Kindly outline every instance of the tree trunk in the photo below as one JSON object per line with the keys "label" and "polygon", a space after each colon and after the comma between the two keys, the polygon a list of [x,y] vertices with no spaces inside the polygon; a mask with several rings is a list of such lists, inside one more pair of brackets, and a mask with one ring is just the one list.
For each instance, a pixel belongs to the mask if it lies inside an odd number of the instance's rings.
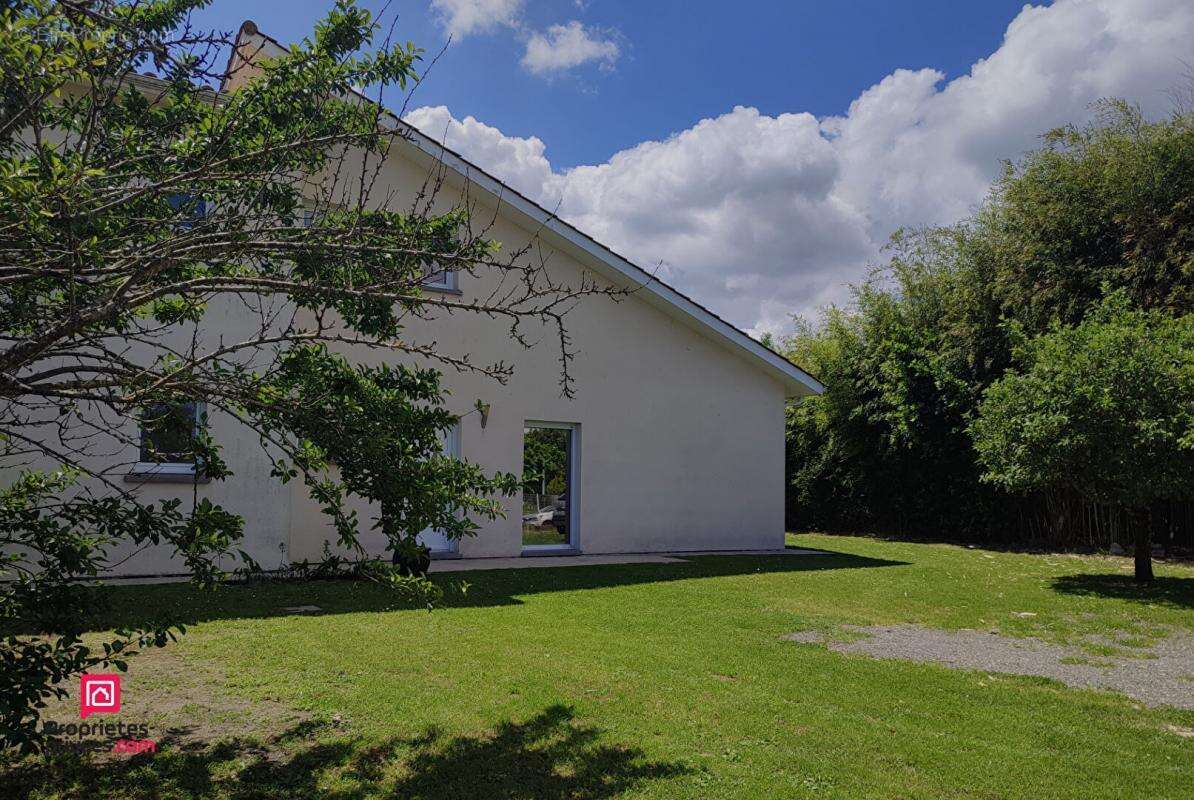
{"label": "tree trunk", "polygon": [[1135,580],[1139,583],[1148,583],[1154,580],[1151,557],[1151,535],[1152,521],[1151,508],[1135,509],[1132,515],[1133,520],[1135,546],[1134,550],[1135,564]]}

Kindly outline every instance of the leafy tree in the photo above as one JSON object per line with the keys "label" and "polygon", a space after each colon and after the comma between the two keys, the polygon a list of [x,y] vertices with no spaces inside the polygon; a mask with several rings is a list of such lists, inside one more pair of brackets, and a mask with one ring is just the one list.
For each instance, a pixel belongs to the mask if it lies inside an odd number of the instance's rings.
{"label": "leafy tree", "polygon": [[1138,581],[1152,581],[1150,508],[1155,501],[1194,496],[1194,314],[1177,318],[1131,308],[1123,292],[1110,297],[1076,327],[1059,326],[1049,333],[1020,343],[1016,350],[1017,367],[987,389],[971,428],[978,455],[987,469],[982,478],[1012,491],[1031,491],[1059,484],[1097,501],[1129,510],[1139,521],[1135,528],[1135,576]]}
{"label": "leafy tree", "polygon": [[1120,99],[1096,103],[1097,121],[1084,127],[1067,126],[1045,134],[1043,147],[1027,155],[1018,166],[1007,165],[982,224],[997,263],[993,278],[1003,312],[1040,333],[1055,321],[1076,324],[1103,296],[1105,286],[1124,289],[1134,306],[1182,314],[1194,308],[1194,114],[1180,111],[1160,123],[1147,123],[1139,109]]}
{"label": "leafy tree", "polygon": [[[234,39],[190,26],[189,13],[204,0],[21,0],[0,6],[0,459],[6,478],[0,494],[0,636],[0,745],[39,746],[38,709],[73,676],[96,665],[123,668],[126,655],[168,641],[178,629],[148,622],[93,650],[78,639],[93,599],[80,581],[105,573],[117,548],[165,545],[177,552],[200,584],[215,582],[221,557],[235,555],[244,524],[238,515],[209,501],[148,503],[122,481],[136,452],[154,461],[166,453],[194,464],[194,480],[222,480],[232,474],[213,429],[259,438],[279,481],[302,480],[336,527],[340,544],[363,560],[358,519],[346,509],[349,494],[380,503],[379,526],[395,550],[413,548],[418,531],[433,525],[459,537],[501,510],[495,496],[514,491],[517,480],[442,457],[437,442],[455,419],[442,406],[438,367],[478,372],[504,382],[512,372],[507,364],[483,365],[408,333],[409,319],[471,313],[508,321],[512,338],[529,347],[524,323],[557,332],[563,393],[572,393],[564,312],[583,296],[614,291],[555,280],[529,243],[506,251],[474,229],[468,208],[438,196],[443,177],[434,171],[403,211],[374,188],[385,156],[410,132],[377,101],[389,90],[404,91],[418,82],[419,49],[382,40],[370,12],[338,0],[310,36],[277,58],[258,60],[251,76],[227,76],[220,64]],[[475,300],[423,291],[428,268],[469,274],[497,289]],[[429,582],[370,572],[416,597],[433,597]],[[380,353],[388,367],[357,368],[343,353]],[[198,425],[178,427],[178,408],[206,408]],[[249,320],[248,332],[223,335],[220,319]],[[211,88],[233,77],[241,88],[221,94]],[[430,367],[394,366],[417,359]]]}
{"label": "leafy tree", "polygon": [[[887,263],[857,288],[849,306],[829,309],[815,325],[801,324],[782,348],[817,375],[827,388],[824,395],[795,402],[788,411],[789,524],[826,528],[989,538],[1017,536],[1021,511],[1034,520],[1065,497],[1059,489],[1020,497],[984,480],[969,429],[985,390],[1012,366],[1011,322],[1025,338],[1048,333],[1055,324],[1078,324],[1109,292],[1122,291],[1132,306],[1179,318],[1194,310],[1194,115],[1181,109],[1162,121],[1145,121],[1133,105],[1112,101],[1100,104],[1094,123],[1047,133],[1040,148],[1007,167],[984,204],[966,219],[947,227],[902,231],[892,238]],[[1056,536],[1068,525],[1064,514],[1049,515],[1049,530]]]}
{"label": "leafy tree", "polygon": [[993,315],[989,299],[976,296],[970,264],[959,254],[972,244],[955,229],[904,234],[893,240],[891,263],[855,289],[851,307],[828,309],[818,327],[803,323],[785,344],[790,357],[810,369],[826,387],[825,394],[793,403],[788,410],[789,523],[832,529],[878,528],[894,533],[970,532],[987,525],[993,514],[992,490],[980,486],[965,422],[985,379],[989,381],[1007,360],[995,343],[987,341],[982,329]]}
{"label": "leafy tree", "polygon": [[400,560],[410,561],[414,555],[416,538],[424,529],[435,528],[454,540],[476,532],[476,515],[493,520],[501,509],[488,495],[494,492],[512,496],[518,489],[517,479],[511,473],[488,478],[478,466],[446,454],[441,442],[459,419],[444,408],[439,372],[405,365],[353,366],[329,352],[324,344],[295,346],[281,358],[273,381],[262,389],[259,424],[262,433],[301,437],[307,447],[295,454],[293,467],[279,475],[286,480],[303,473],[314,474],[334,463],[337,475],[311,481],[312,492],[339,523],[340,546],[355,549],[358,521],[354,512],[342,513],[339,503],[341,491],[377,501],[379,512],[374,528],[380,529]]}

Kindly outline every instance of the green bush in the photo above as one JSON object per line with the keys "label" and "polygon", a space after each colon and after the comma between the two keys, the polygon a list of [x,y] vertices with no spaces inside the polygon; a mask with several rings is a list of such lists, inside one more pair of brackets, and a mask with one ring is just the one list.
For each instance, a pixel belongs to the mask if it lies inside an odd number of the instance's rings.
{"label": "green bush", "polygon": [[1177,317],[1131,309],[1124,292],[1109,297],[1076,326],[1056,326],[1051,332],[1022,342],[1015,350],[1016,367],[987,388],[971,429],[986,481],[1015,493],[1062,486],[1091,500],[1128,510],[1136,517],[1136,579],[1152,580],[1149,512],[1155,502],[1194,496],[1194,314]]}

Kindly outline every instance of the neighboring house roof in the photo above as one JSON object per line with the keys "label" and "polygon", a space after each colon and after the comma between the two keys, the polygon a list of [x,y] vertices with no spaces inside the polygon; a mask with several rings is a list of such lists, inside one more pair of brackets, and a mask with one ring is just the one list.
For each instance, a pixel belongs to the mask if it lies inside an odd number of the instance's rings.
{"label": "neighboring house roof", "polygon": [[[411,134],[407,143],[458,173],[472,185],[480,188],[521,217],[524,224],[547,234],[584,263],[619,285],[628,284],[639,287],[634,294],[670,316],[688,324],[711,339],[740,352],[782,384],[789,397],[802,397],[823,392],[824,386],[809,373],[719,316],[565,221],[462,156],[387,110],[388,114]],[[232,75],[235,60],[241,57],[241,45],[245,38],[255,36],[279,49],[278,56],[287,49],[280,42],[261,32],[254,22],[247,20],[241,26],[227,72]]]}

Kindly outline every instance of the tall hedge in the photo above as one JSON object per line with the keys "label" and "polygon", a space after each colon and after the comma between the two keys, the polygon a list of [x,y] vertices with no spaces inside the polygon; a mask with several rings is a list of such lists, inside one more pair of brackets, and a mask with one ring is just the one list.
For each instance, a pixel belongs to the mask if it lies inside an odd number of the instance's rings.
{"label": "tall hedge", "polygon": [[1133,105],[1115,101],[1101,104],[1094,123],[1051,131],[1043,136],[1041,146],[1016,163],[1008,163],[986,200],[971,216],[951,226],[901,231],[892,238],[887,262],[856,287],[849,305],[827,309],[815,323],[801,322],[783,344],[789,355],[823,380],[826,394],[792,404],[787,415],[788,513],[790,527],[952,537],[1021,538],[1025,511],[1043,510],[1051,500],[1042,493],[1026,496],[980,482],[981,468],[968,430],[984,391],[1013,366],[1012,327],[1029,338],[1081,321],[1112,292],[1122,292],[1131,307],[1177,317],[1194,312],[1194,114],[1180,110],[1164,120],[1147,121]]}

